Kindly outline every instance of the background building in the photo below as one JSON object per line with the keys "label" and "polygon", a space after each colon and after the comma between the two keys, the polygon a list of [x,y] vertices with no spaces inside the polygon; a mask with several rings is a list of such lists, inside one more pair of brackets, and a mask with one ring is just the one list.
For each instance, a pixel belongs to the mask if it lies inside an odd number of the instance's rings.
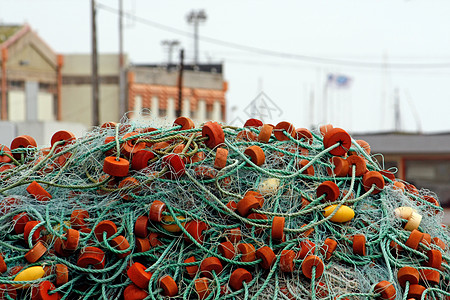
{"label": "background building", "polygon": [[[58,130],[71,130],[79,136],[92,125],[92,70],[90,54],[57,54],[27,25],[0,25],[1,72],[0,77],[0,108],[1,120],[8,123],[2,123],[0,127],[4,130],[0,143],[8,144],[15,136],[32,132],[38,143],[43,144],[48,143],[48,137]],[[134,118],[142,117],[141,110],[147,111],[146,118],[159,123],[171,123],[175,119],[179,93],[178,82],[179,73],[177,65],[130,65],[125,57],[125,67],[128,79],[126,106],[128,111],[127,117]],[[184,65],[182,96],[182,115],[191,117],[195,122],[200,123],[209,120],[225,122],[227,84],[223,77],[223,64]],[[122,117],[119,107],[119,54],[99,54],[98,59],[99,93],[99,124],[109,121],[119,122]],[[51,122],[66,122],[58,125]]]}
{"label": "background building", "polygon": [[4,121],[44,121],[61,120],[60,110],[61,96],[61,68],[63,63],[63,59],[61,55],[57,55],[28,25],[2,25],[0,29],[1,71],[0,78],[1,76],[1,120]]}
{"label": "background building", "polygon": [[370,145],[372,153],[381,153],[375,156],[385,169],[393,168],[393,170],[397,169],[396,177],[413,184],[419,188],[425,188],[436,193],[440,200],[442,206],[450,207],[450,133],[432,134],[419,134],[397,133],[394,132],[390,133],[384,133],[360,135],[353,135],[353,139],[362,139],[368,142]]}
{"label": "background building", "polygon": [[[136,65],[130,67],[128,79],[128,111],[138,112],[143,109],[148,109],[150,112],[149,118],[155,120],[171,122],[176,118],[176,112],[178,109],[179,87],[178,89],[179,75],[179,71],[176,65],[163,66],[159,65]],[[212,120],[225,122],[226,102],[225,94],[227,90],[227,82],[224,80],[222,71],[223,67],[222,64],[199,64],[197,65],[185,65],[183,73],[182,104],[181,115],[192,118],[194,122],[201,123],[207,120]]]}

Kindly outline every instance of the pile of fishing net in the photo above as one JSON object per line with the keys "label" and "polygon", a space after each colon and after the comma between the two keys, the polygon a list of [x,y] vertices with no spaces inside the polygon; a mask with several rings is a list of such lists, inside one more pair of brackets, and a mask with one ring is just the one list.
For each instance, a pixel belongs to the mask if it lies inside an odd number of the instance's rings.
{"label": "pile of fishing net", "polygon": [[208,121],[197,128],[189,118],[180,117],[169,127],[154,128],[143,122],[106,123],[79,138],[65,130],[53,134],[50,148],[39,148],[32,136],[15,137],[10,146],[2,145],[0,153],[0,293],[2,299],[284,299],[449,299],[449,245],[450,238],[446,227],[441,224],[443,214],[436,195],[395,178],[395,170],[384,170],[382,156],[371,154],[369,145],[361,140],[355,142],[345,130],[328,125],[315,129],[296,128],[288,122],[280,122],[275,126],[250,118],[242,129]]}

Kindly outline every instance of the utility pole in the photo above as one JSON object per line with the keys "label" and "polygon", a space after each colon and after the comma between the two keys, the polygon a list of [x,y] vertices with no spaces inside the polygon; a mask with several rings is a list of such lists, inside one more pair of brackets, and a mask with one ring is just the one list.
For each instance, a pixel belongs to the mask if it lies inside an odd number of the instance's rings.
{"label": "utility pole", "polygon": [[184,61],[184,49],[181,49],[180,52],[180,65],[179,69],[178,86],[178,102],[177,117],[181,117],[182,111],[182,93],[183,81]]}
{"label": "utility pole", "polygon": [[173,51],[178,45],[179,47],[180,42],[177,40],[163,40],[161,43],[162,45],[167,47],[168,55],[168,65],[171,65],[172,63],[172,57]]}
{"label": "utility pole", "polygon": [[96,20],[96,5],[95,0],[91,0],[91,8],[92,42],[92,55],[91,53],[92,59],[92,120],[93,126],[99,126],[99,92],[98,69],[98,62],[97,43]]}
{"label": "utility pole", "polygon": [[126,112],[126,95],[125,91],[126,87],[125,80],[124,59],[123,50],[123,0],[119,0],[119,116],[118,121],[122,118]]}
{"label": "utility pole", "polygon": [[198,27],[201,22],[204,22],[208,19],[204,10],[200,10],[198,11],[192,10],[187,16],[187,21],[189,24],[193,24],[194,28],[194,64],[197,65],[198,63],[198,34]]}

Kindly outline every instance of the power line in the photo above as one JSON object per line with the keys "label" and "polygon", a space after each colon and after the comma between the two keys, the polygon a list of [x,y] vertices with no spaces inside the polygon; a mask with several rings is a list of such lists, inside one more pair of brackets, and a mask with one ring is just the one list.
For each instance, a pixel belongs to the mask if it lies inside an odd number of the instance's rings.
{"label": "power line", "polygon": [[[370,62],[346,60],[320,57],[309,56],[300,54],[282,52],[255,47],[217,39],[205,36],[198,36],[199,40],[212,44],[267,56],[296,60],[319,64],[346,66],[381,69],[385,67],[382,62]],[[164,31],[187,37],[192,37],[191,33],[169,26],[144,18],[128,13],[123,12],[123,15],[138,22]],[[450,62],[428,63],[409,63],[389,62],[388,69],[419,69],[442,68],[450,68]],[[103,4],[97,3],[98,8],[114,13],[120,13],[117,9]]]}

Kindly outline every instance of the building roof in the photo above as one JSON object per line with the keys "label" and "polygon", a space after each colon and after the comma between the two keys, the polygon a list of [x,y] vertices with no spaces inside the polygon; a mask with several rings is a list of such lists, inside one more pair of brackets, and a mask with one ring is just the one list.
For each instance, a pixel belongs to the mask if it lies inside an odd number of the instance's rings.
{"label": "building roof", "polygon": [[[213,73],[222,74],[223,70],[223,64],[185,64],[184,66],[184,70],[191,71],[206,72]],[[138,68],[165,68],[169,71],[177,71],[179,66],[178,64],[167,64],[163,65],[159,64],[134,64],[133,67]]]}
{"label": "building roof", "polygon": [[364,140],[370,144],[372,151],[379,153],[388,154],[402,153],[405,154],[450,154],[450,132],[435,134],[419,134],[391,132],[381,132],[383,133],[365,134],[353,134],[352,136],[355,140],[360,139]]}
{"label": "building roof", "polygon": [[23,26],[24,25],[0,25],[0,44],[1,44],[7,40],[12,36],[18,32]]}

